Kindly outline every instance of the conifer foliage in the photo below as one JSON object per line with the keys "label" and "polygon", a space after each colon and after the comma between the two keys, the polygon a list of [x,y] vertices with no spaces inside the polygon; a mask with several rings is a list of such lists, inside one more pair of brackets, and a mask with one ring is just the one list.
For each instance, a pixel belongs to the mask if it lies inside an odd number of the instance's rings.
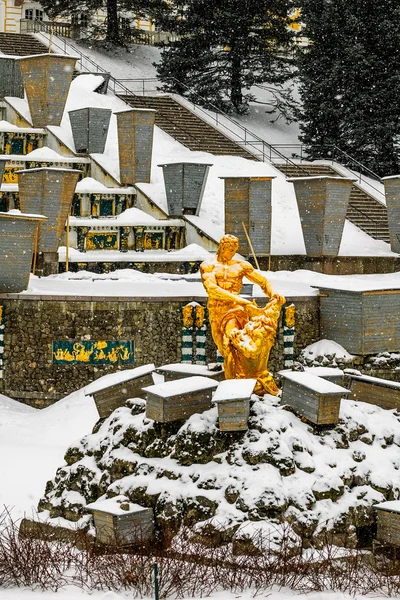
{"label": "conifer foliage", "polygon": [[101,10],[106,13],[105,34],[106,40],[115,44],[120,44],[125,41],[121,32],[121,16],[128,20],[133,21],[135,17],[144,18],[154,17],[164,5],[164,0],[55,0],[39,0],[42,6],[51,19],[55,19],[62,17],[66,17],[70,19],[78,15],[85,16],[88,23],[97,10]]}
{"label": "conifer foliage", "polygon": [[[312,158],[326,157],[326,145],[335,145],[381,176],[398,173],[400,169],[399,137],[400,133],[400,113],[398,105],[400,94],[400,4],[398,0],[386,0],[382,2],[370,0],[302,0],[301,20],[305,25],[304,33],[311,41],[310,45],[302,51],[299,60],[300,94],[302,102],[301,121],[302,138]],[[343,163],[343,155],[339,159]]]}
{"label": "conifer foliage", "polygon": [[[256,83],[270,84],[282,88],[292,73],[290,54],[286,52],[291,45],[292,34],[288,27],[291,0],[173,0],[161,19],[161,26],[165,30],[174,32],[180,37],[163,50],[161,62],[158,66],[159,76],[164,83],[164,89],[186,95],[199,103],[199,95],[226,111],[232,109],[244,113],[250,99],[249,88]],[[275,96],[277,104],[281,103],[284,92],[280,92]]]}

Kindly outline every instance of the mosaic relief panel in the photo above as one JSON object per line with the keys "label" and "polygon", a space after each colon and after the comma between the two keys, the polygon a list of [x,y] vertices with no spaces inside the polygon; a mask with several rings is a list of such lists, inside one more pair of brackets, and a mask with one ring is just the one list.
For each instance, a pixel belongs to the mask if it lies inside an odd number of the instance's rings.
{"label": "mosaic relief panel", "polygon": [[134,341],[81,340],[53,340],[52,360],[53,364],[101,364],[105,365],[110,364],[134,364]]}

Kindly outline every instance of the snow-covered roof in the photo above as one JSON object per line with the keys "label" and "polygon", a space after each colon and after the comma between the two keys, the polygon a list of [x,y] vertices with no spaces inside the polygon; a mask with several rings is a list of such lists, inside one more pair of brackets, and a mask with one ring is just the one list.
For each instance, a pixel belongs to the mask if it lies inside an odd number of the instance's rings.
{"label": "snow-covered roof", "polygon": [[135,189],[129,186],[127,187],[115,188],[117,187],[108,187],[97,180],[91,177],[85,177],[80,181],[79,181],[76,187],[76,193],[82,194],[85,193],[110,194],[118,194],[122,195],[127,194],[135,194]]}
{"label": "snow-covered roof", "polygon": [[234,380],[228,380],[220,382],[213,397],[213,401],[222,403],[235,400],[248,399],[251,395],[257,382],[256,379],[236,379]]}
{"label": "snow-covered roof", "polygon": [[380,503],[374,505],[374,509],[384,510],[392,512],[400,513],[400,500],[395,500],[393,501],[388,501]]}
{"label": "snow-covered roof", "polygon": [[157,219],[139,209],[134,207],[126,210],[119,215],[114,217],[92,218],[74,217],[70,217],[70,226],[82,226],[97,227],[102,226],[113,227],[130,226],[134,225],[143,226],[154,226],[165,227],[169,226],[180,227],[184,226],[184,221],[179,219],[164,219],[166,220]]}
{"label": "snow-covered roof", "polygon": [[158,396],[166,398],[177,395],[190,393],[202,390],[211,389],[217,387],[218,383],[207,377],[198,376],[194,376],[176,380],[175,380],[157,384],[143,388],[144,392],[149,392]]}
{"label": "snow-covered roof", "polygon": [[212,376],[223,371],[222,367],[217,371],[208,369],[207,365],[202,365],[183,363],[174,363],[162,366],[161,366],[156,369],[160,372],[180,373],[184,373],[193,375],[206,376]]}
{"label": "snow-covered roof", "polygon": [[0,132],[22,133],[26,133],[45,134],[45,130],[42,128],[35,128],[19,127],[5,120],[0,120]]}
{"label": "snow-covered roof", "polygon": [[[116,496],[112,498],[101,499],[86,505],[86,509],[90,511],[96,511],[103,512],[118,516],[131,514],[139,512],[148,511],[149,509],[145,507],[139,505],[128,501],[126,497],[122,496]],[[122,508],[121,508],[121,504],[127,507],[126,511]]]}
{"label": "snow-covered roof", "polygon": [[325,395],[330,394],[342,394],[346,395],[350,392],[345,388],[320,377],[314,375],[308,372],[300,372],[283,370],[279,372],[282,377],[307,388],[319,394]]}
{"label": "snow-covered roof", "polygon": [[40,214],[30,213],[23,213],[18,209],[13,209],[7,212],[0,212],[0,214],[1,218],[12,219],[10,220],[19,219],[26,219],[43,220],[43,221],[48,219],[48,217]]}
{"label": "snow-covered roof", "polygon": [[155,369],[155,365],[152,363],[146,365],[109,374],[99,378],[84,388],[85,395],[92,395],[97,392],[115,385],[126,382],[144,375],[152,373]]}

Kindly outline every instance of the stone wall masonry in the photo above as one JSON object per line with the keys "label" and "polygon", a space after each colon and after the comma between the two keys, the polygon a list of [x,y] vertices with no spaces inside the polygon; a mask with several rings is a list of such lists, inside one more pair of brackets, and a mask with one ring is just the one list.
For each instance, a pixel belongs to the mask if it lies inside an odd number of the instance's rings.
{"label": "stone wall masonry", "polygon": [[300,216],[306,249],[309,256],[336,256],[339,251],[352,183],[350,179],[336,177],[318,176],[316,177],[307,177],[291,178],[287,180],[293,183]]}
{"label": "stone wall masonry", "polygon": [[0,98],[2,99],[7,96],[22,98],[24,97],[24,88],[19,65],[17,59],[7,56],[0,56]]}
{"label": "stone wall masonry", "polygon": [[388,221],[390,237],[391,250],[396,253],[400,252],[400,175],[396,176],[392,176],[384,178],[383,179],[385,190],[386,203],[388,214]]}
{"label": "stone wall masonry", "polygon": [[119,112],[115,113],[117,117],[118,143],[120,168],[120,184],[129,185],[139,182],[150,183],[151,164],[155,115],[156,111],[152,110],[134,108],[134,109]]}
{"label": "stone wall masonry", "polygon": [[26,56],[18,60],[30,110],[33,127],[44,127],[50,125],[59,126],[61,121],[69,90],[75,65],[77,59],[69,56],[49,54]]}
{"label": "stone wall masonry", "polygon": [[[82,341],[121,340],[134,342],[134,365],[138,366],[153,362],[158,366],[181,361],[182,307],[194,299],[205,307],[206,298],[97,298],[55,297],[45,296],[33,297],[8,294],[0,297],[0,306],[4,307],[5,320],[4,341],[4,379],[0,381],[0,387],[5,394],[37,407],[43,407],[84,386],[99,377],[119,369],[116,364],[53,364],[53,341],[63,342],[70,340]],[[305,346],[319,339],[319,298],[301,298],[287,299],[296,305],[295,355]],[[283,368],[283,327],[280,323],[276,345],[271,353],[270,368],[274,374]],[[208,327],[206,349],[208,362],[216,362],[216,351]],[[132,364],[125,364],[121,368],[132,368]]]}
{"label": "stone wall masonry", "polygon": [[78,153],[104,153],[112,111],[109,109],[93,107],[78,109],[73,111],[69,111],[69,115],[75,147]]}

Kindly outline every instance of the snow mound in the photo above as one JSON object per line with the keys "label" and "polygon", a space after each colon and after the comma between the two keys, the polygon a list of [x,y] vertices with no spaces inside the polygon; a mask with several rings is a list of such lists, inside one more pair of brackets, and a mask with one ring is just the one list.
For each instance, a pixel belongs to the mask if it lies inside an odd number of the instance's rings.
{"label": "snow mound", "polygon": [[347,352],[348,351],[335,341],[331,340],[322,339],[304,348],[301,353],[299,358],[299,362],[308,366],[325,366],[336,367],[340,365],[352,364],[354,357]]}
{"label": "snow mound", "polygon": [[267,395],[263,400],[252,397],[248,432],[222,433],[217,427],[217,407],[193,416],[184,423],[157,423],[145,417],[145,401],[140,399],[128,400],[126,406],[117,409],[77,444],[69,448],[65,456],[66,464],[59,468],[54,479],[47,484],[46,492],[39,504],[39,510],[47,511],[51,519],[61,518],[76,522],[81,521],[88,503],[118,495],[126,497],[127,501],[154,508],[156,524],[166,538],[170,540],[182,524],[193,528],[197,536],[218,538],[227,541],[244,537],[246,531],[277,529],[276,539],[279,544],[281,525],[289,526],[293,543],[300,536],[304,545],[322,544],[327,532],[333,532],[336,544],[356,543],[355,528],[373,525],[373,504],[388,500],[400,500],[400,442],[399,415],[372,405],[343,400],[339,424],[330,430],[307,424],[279,405],[276,398]]}

